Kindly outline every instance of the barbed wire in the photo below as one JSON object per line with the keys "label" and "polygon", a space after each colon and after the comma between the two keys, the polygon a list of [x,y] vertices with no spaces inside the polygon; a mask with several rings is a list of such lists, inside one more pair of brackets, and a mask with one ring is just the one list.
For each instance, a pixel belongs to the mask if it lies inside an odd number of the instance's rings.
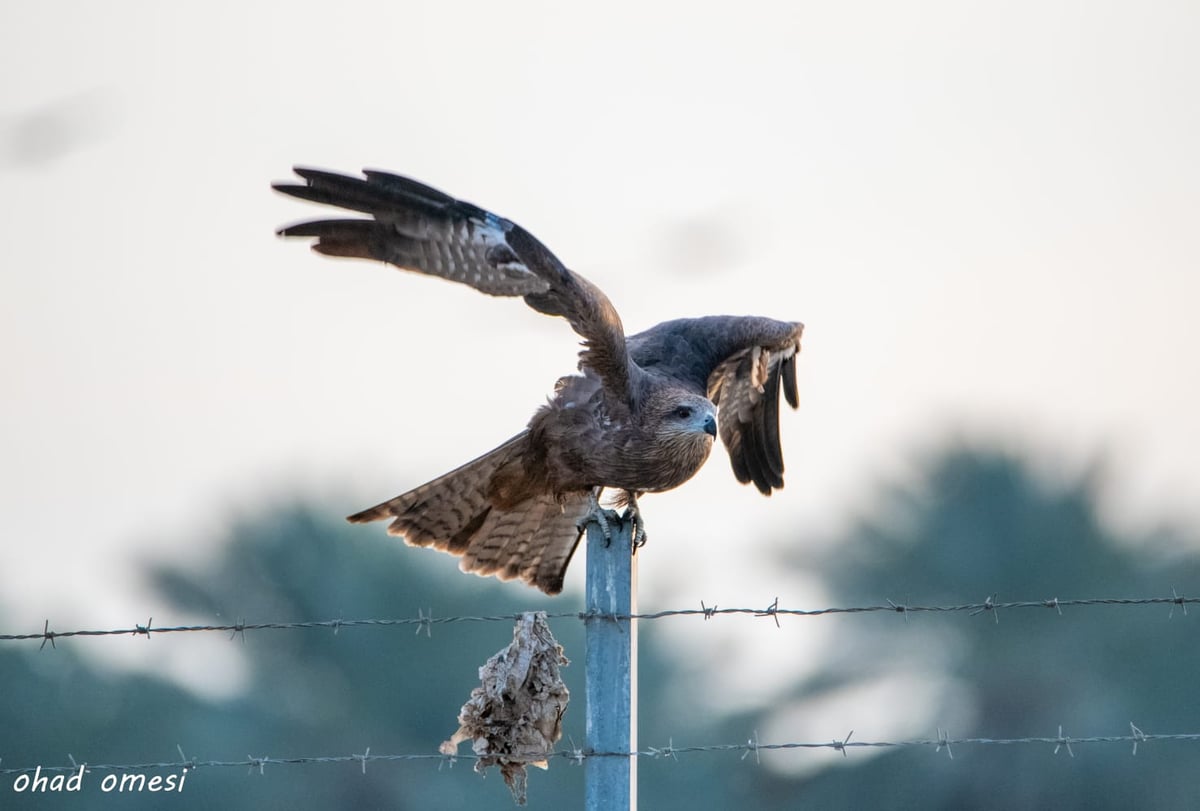
{"label": "barbed wire", "polygon": [[[672,739],[667,745],[628,752],[596,752],[573,747],[525,757],[505,756],[510,762],[535,762],[560,758],[580,766],[588,758],[616,757],[678,760],[678,756],[705,753],[741,753],[741,760],[753,755],[758,763],[762,752],[792,750],[834,750],[845,756],[850,749],[931,748],[940,753],[944,748],[950,759],[954,758],[953,747],[1031,745],[1053,746],[1052,755],[1065,750],[1070,757],[1075,757],[1073,746],[1097,744],[1132,744],[1131,755],[1137,755],[1139,746],[1154,742],[1200,742],[1200,732],[1182,733],[1146,733],[1130,722],[1130,734],[1101,736],[1067,736],[1060,725],[1057,735],[1009,738],[966,737],[954,738],[939,728],[935,738],[888,741],[852,741],[853,730],[843,738],[824,742],[761,743],[757,734],[741,743],[675,746]],[[432,761],[451,766],[460,760],[474,763],[484,757],[475,755],[447,755],[438,753],[372,754],[369,747],[361,754],[289,757],[251,756],[238,760],[203,760],[185,755],[182,747],[178,747],[180,760],[126,764],[92,764],[78,761],[69,754],[70,765],[46,765],[0,768],[1,775],[29,774],[39,770],[44,773],[78,771],[81,766],[87,771],[130,772],[175,769],[227,768],[240,767],[263,774],[267,766],[319,765],[357,763],[365,774],[367,763],[384,762]]]}
{"label": "barbed wire", "polygon": [[[706,620],[721,616],[746,616],[773,619],[778,626],[780,617],[813,617],[878,613],[902,614],[907,621],[908,614],[965,612],[971,615],[990,614],[997,623],[1002,610],[1041,608],[1055,610],[1060,616],[1064,608],[1107,606],[1123,607],[1168,605],[1172,608],[1167,618],[1173,617],[1177,607],[1186,616],[1188,605],[1200,603],[1200,598],[1181,597],[1173,588],[1171,597],[1051,599],[999,602],[992,594],[982,602],[951,605],[911,605],[887,600],[886,604],[810,609],[780,607],[778,597],[764,608],[721,608],[700,603],[700,609],[671,609],[648,613],[622,614],[577,611],[545,614],[550,619],[605,620],[610,621],[655,620],[673,617],[698,616]],[[96,630],[85,629],[61,631],[51,630],[47,619],[39,632],[0,634],[0,641],[41,641],[41,649],[49,643],[54,648],[56,639],[76,637],[139,636],[148,638],[153,634],[208,632],[230,633],[232,639],[248,631],[301,630],[326,629],[338,633],[342,628],[416,626],[416,632],[431,635],[433,625],[485,622],[516,622],[522,613],[492,615],[439,617],[421,610],[416,618],[391,618],[339,619],[314,621],[215,624],[154,627],[152,616],[144,625],[135,623],[133,627]]]}

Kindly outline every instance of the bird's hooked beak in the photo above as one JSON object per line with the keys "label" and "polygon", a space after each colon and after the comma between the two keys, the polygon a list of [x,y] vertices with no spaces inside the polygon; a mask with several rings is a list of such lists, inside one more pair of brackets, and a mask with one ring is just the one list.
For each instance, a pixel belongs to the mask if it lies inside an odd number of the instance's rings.
{"label": "bird's hooked beak", "polygon": [[703,425],[703,428],[706,433],[715,439],[717,436],[717,423],[714,415],[708,414]]}

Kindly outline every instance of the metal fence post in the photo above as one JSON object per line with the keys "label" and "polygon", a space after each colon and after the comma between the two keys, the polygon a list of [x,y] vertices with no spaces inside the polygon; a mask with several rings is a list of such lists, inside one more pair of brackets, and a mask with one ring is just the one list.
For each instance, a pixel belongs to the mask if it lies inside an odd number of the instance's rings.
{"label": "metal fence post", "polygon": [[[589,616],[585,623],[586,641],[586,752],[636,752],[636,724],[637,638],[636,624],[630,620],[613,620]],[[614,522],[611,543],[607,544],[598,525],[592,521],[587,528],[586,582],[586,610],[588,614],[630,615],[636,613],[636,559],[631,553],[631,524],[625,521]],[[588,757],[585,761],[585,808],[589,811],[636,808],[636,758],[626,756]]]}

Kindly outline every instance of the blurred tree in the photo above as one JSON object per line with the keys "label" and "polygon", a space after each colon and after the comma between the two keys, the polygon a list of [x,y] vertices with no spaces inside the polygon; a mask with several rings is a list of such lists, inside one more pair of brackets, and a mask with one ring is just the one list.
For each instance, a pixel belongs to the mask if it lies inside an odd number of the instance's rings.
{"label": "blurred tree", "polygon": [[[1133,608],[1026,609],[993,615],[868,615],[840,625],[836,646],[817,675],[797,686],[789,698],[801,707],[818,705],[830,693],[907,671],[936,677],[965,691],[974,727],[950,730],[954,737],[1055,736],[1060,723],[1070,736],[1128,735],[1132,720],[1145,732],[1179,732],[1200,730],[1200,702],[1196,702],[1194,674],[1200,671],[1200,645],[1195,644],[1196,618],[1162,605]],[[822,573],[840,605],[879,604],[885,597],[914,604],[981,602],[992,593],[998,601],[1060,598],[1161,596],[1195,587],[1200,571],[1195,545],[1164,537],[1149,539],[1116,537],[1100,524],[1097,474],[1057,485],[1038,477],[1024,461],[1004,454],[959,447],[940,453],[927,464],[925,479],[891,489],[837,550]],[[757,807],[861,808],[956,809],[1190,807],[1200,806],[1200,788],[1195,779],[1195,744],[1143,744],[1134,759],[1128,745],[1091,745],[1053,756],[1051,746],[959,747],[951,759],[930,749],[893,750],[876,757],[849,757],[808,779],[763,779]],[[937,738],[933,728],[919,737]]]}

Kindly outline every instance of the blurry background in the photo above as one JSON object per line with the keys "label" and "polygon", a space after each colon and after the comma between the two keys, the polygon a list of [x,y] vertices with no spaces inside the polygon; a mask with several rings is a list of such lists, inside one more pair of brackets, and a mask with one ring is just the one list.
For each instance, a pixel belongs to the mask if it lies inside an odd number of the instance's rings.
{"label": "blurry background", "polygon": [[[377,527],[342,527],[340,516],[412,487],[494,446],[518,430],[574,360],[574,333],[522,305],[365,263],[335,262],[274,238],[274,227],[319,211],[268,191],[296,162],[348,171],[367,166],[403,172],[518,221],[611,296],[631,333],[668,318],[728,311],[805,321],[800,413],[782,415],[788,488],[768,500],[734,481],[721,450],[688,486],[644,502],[652,542],[640,560],[641,608],[756,605],[953,602],[1184,593],[1196,583],[1197,322],[1200,107],[1200,12],[1191,3],[611,4],[590,10],[556,4],[74,4],[0,9],[0,375],[0,615],[4,631],[175,623],[465,614],[579,606],[581,566],[558,601],[457,574],[452,558],[400,548]],[[953,735],[1124,734],[1131,719],[1154,733],[1200,729],[1184,687],[1196,620],[1163,608],[1010,615],[998,626],[973,617],[840,617],[773,624],[740,620],[658,622],[643,636],[642,745],[775,740],[878,739]],[[222,635],[60,643],[57,652],[4,643],[3,765],[173,759],[176,742],[201,758],[427,751],[448,735],[479,664],[509,639],[507,627],[452,628],[428,640],[400,632],[264,638],[233,646]],[[1021,786],[1029,803],[1089,807],[1147,797],[1188,804],[1187,743],[1126,752],[1087,749],[1069,763],[1026,748],[934,755],[800,752],[749,763],[642,764],[646,808],[692,794],[708,804],[983,807]],[[500,780],[402,765],[249,779],[239,773],[196,775],[180,802],[339,804],[450,804],[451,795],[507,804]],[[573,804],[582,774],[561,764],[530,779],[531,806]],[[581,664],[578,628],[555,629]]]}

